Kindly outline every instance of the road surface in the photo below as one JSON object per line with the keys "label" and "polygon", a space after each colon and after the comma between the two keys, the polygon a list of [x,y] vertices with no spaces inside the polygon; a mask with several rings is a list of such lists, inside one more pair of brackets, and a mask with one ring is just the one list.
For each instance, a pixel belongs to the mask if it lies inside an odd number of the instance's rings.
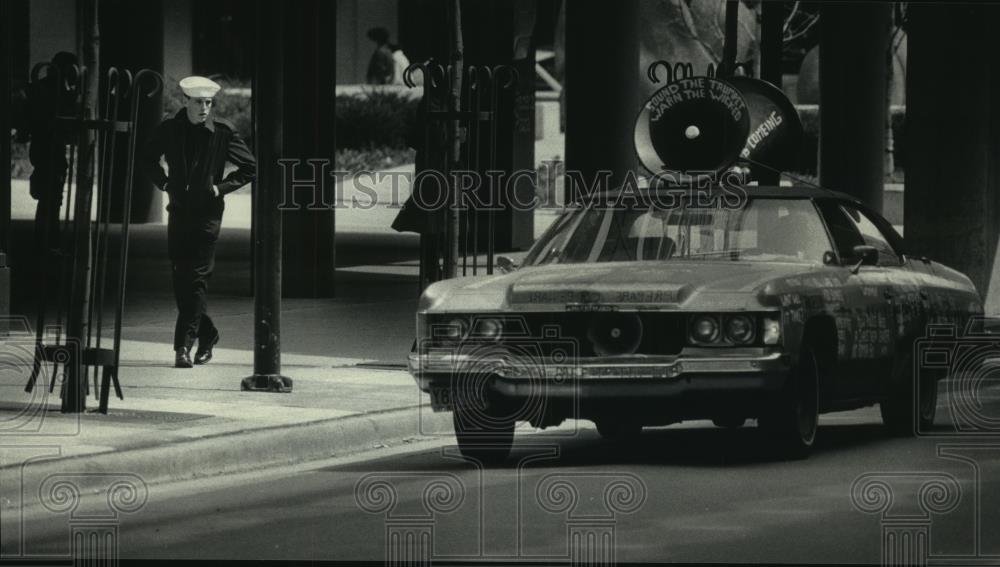
{"label": "road surface", "polygon": [[[455,457],[450,439],[397,446],[361,455],[260,473],[149,488],[148,501],[136,512],[117,515],[119,553],[122,558],[192,559],[383,560],[388,558],[423,557],[438,560],[534,560],[564,562],[572,557],[632,562],[765,562],[880,563],[884,553],[911,547],[903,533],[930,538],[925,557],[943,564],[1000,563],[1000,436],[955,435],[943,400],[934,438],[896,439],[884,435],[876,408],[823,416],[815,453],[808,460],[786,461],[774,455],[752,426],[726,431],[703,421],[648,430],[631,447],[602,440],[588,421],[562,427],[551,436],[521,434],[506,468],[483,471]],[[38,510],[25,516],[25,553],[66,556],[73,515]],[[997,396],[985,396],[983,409],[998,410]],[[97,497],[91,504],[97,511],[104,501]]]}

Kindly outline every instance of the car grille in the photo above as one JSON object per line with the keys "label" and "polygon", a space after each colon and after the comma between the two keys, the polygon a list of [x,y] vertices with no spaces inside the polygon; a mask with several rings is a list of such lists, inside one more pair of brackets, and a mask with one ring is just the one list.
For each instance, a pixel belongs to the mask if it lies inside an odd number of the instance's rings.
{"label": "car grille", "polygon": [[[651,355],[676,355],[684,348],[686,340],[686,319],[685,314],[649,312],[568,312],[562,313],[491,314],[473,315],[435,315],[428,320],[432,338],[423,346],[438,348],[456,344],[453,339],[442,338],[442,330],[447,328],[457,319],[467,320],[469,332],[464,343],[504,345],[537,353],[547,357],[557,352],[572,353],[580,357],[609,356],[628,354]],[[476,336],[477,323],[484,319],[499,319],[503,329],[499,339]]]}

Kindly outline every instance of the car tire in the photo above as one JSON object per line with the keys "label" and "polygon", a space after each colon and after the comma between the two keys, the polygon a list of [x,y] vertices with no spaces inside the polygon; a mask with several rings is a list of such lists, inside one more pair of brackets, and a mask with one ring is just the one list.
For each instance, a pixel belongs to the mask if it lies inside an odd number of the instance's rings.
{"label": "car tire", "polygon": [[917,400],[914,395],[914,362],[912,352],[907,352],[893,368],[892,379],[887,397],[879,403],[883,424],[891,435],[902,437],[912,437],[919,431],[926,431],[932,426],[935,418],[938,395],[938,382],[932,378],[921,379],[919,402],[921,407],[917,408]]}
{"label": "car tire", "polygon": [[604,419],[595,421],[596,427],[598,432],[603,438],[611,440],[636,440],[641,434],[643,427],[640,423],[632,422],[620,419]]}
{"label": "car tire", "polygon": [[732,429],[736,429],[741,427],[745,424],[746,420],[744,417],[724,417],[722,418],[716,418],[712,420],[714,425],[721,428]]}
{"label": "car tire", "polygon": [[758,425],[783,456],[796,459],[808,457],[814,445],[818,429],[819,401],[819,370],[816,356],[813,348],[805,347],[800,355],[798,364],[792,369],[786,386],[773,402],[768,410],[758,420]]}
{"label": "car tire", "polygon": [[501,465],[510,454],[513,443],[515,424],[514,420],[490,410],[468,409],[458,406],[453,412],[453,425],[459,450],[462,456],[485,467]]}

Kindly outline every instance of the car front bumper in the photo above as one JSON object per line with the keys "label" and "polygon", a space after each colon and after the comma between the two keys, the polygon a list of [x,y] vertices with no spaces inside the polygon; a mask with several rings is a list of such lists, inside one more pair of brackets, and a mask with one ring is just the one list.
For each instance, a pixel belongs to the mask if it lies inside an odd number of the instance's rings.
{"label": "car front bumper", "polygon": [[726,397],[738,401],[741,394],[779,391],[785,383],[792,363],[787,355],[773,350],[745,349],[740,352],[721,354],[691,353],[674,356],[615,357],[556,361],[523,360],[516,357],[459,355],[447,353],[410,354],[409,369],[421,390],[430,393],[433,407],[440,410],[450,409],[454,401],[456,389],[483,388],[510,401],[542,399],[550,403],[570,403],[584,407],[610,402],[633,403],[660,403],[667,399],[681,400],[686,397]]}

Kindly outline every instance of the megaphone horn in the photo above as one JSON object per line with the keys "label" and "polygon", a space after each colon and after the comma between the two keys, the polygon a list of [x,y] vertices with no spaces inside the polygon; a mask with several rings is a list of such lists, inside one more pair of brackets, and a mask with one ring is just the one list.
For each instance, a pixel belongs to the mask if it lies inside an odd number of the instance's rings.
{"label": "megaphone horn", "polygon": [[739,91],[728,82],[704,77],[691,77],[678,80],[656,91],[644,105],[637,118],[634,133],[635,150],[643,166],[655,175],[676,173],[682,176],[693,175],[716,175],[731,167],[740,156],[749,133],[749,114],[746,103]]}

